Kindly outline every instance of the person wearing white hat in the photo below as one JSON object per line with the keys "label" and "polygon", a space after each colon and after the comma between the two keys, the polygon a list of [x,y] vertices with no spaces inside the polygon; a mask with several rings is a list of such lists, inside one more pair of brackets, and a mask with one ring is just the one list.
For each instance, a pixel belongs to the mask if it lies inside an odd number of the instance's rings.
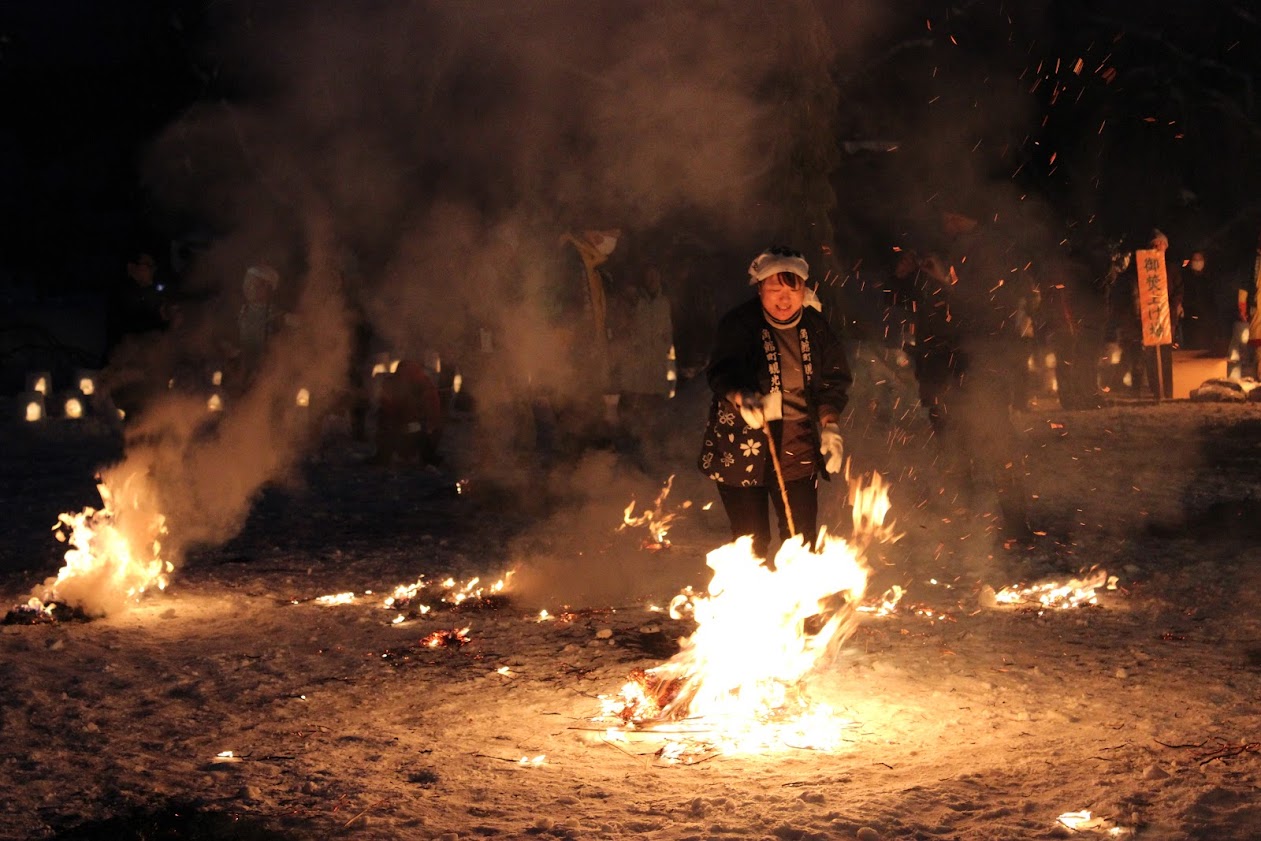
{"label": "person wearing white hat", "polygon": [[843,344],[816,307],[806,306],[809,267],[801,252],[777,245],[760,253],[749,267],[749,285],[756,287],[756,296],[728,312],[720,321],[706,376],[714,395],[697,466],[716,483],[734,538],[751,534],[755,553],[766,559],[770,541],[769,501],[776,511],[781,541],[800,533],[809,546],[817,539],[817,480],[844,469],[839,420],[848,400],[852,376]]}
{"label": "person wearing white hat", "polygon": [[270,265],[260,263],[249,266],[245,273],[242,283],[244,302],[238,316],[239,352],[238,362],[243,380],[247,382],[251,379],[261,360],[269,340],[278,325],[280,314],[273,301],[280,282],[279,272]]}

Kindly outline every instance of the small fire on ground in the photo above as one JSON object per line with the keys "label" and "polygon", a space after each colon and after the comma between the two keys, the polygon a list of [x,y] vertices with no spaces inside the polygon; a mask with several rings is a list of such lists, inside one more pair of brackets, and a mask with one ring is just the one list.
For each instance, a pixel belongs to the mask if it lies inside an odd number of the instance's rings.
{"label": "small fire on ground", "polygon": [[857,627],[858,612],[869,574],[864,553],[873,541],[896,539],[885,519],[889,509],[887,488],[877,474],[867,482],[851,482],[855,537],[847,541],[822,532],[813,551],[800,536],[783,544],[770,567],[754,554],[748,536],[710,552],[706,561],[713,573],[706,594],[684,592],[671,603],[671,615],[691,613],[698,625],[694,633],[681,642],[681,651],[662,665],[635,673],[617,696],[602,698],[601,722],[610,722],[604,736],[611,741],[629,741],[633,734],[650,733],[666,742],[656,755],[667,762],[696,762],[719,754],[756,753],[783,747],[831,750],[840,744],[845,723],[825,704],[812,702],[807,686],[812,671],[830,662]]}
{"label": "small fire on ground", "polygon": [[1072,578],[1064,582],[1051,581],[1030,585],[1013,585],[996,592],[987,586],[982,590],[981,601],[984,607],[1009,606],[1038,610],[1043,609],[1055,610],[1099,605],[1099,590],[1117,590],[1118,576],[1109,576],[1105,570],[1094,568],[1079,578]]}
{"label": "small fire on ground", "polygon": [[641,548],[649,550],[669,549],[671,545],[666,536],[671,526],[681,513],[692,506],[691,500],[685,500],[679,507],[679,511],[667,511],[666,504],[675,476],[671,475],[666,481],[655,499],[651,509],[646,508],[638,515],[632,515],[637,504],[633,499],[623,512],[623,522],[617,530],[623,531],[629,528],[645,528],[649,535],[641,542]]}
{"label": "small fire on ground", "polygon": [[[412,583],[397,585],[381,603],[382,608],[399,611],[390,624],[398,626],[408,621],[409,615],[413,618],[430,614],[433,608],[429,602],[438,602],[450,609],[471,608],[497,608],[503,606],[511,578],[516,570],[510,570],[491,583],[485,583],[481,577],[473,577],[461,583],[450,576],[435,585],[422,576]],[[357,603],[359,598],[353,590],[318,596],[310,601],[325,606],[352,605]],[[373,592],[369,590],[362,593],[366,597],[373,597]],[[425,601],[421,600],[431,592],[433,596]],[[461,642],[467,642],[467,628]],[[301,604],[302,600],[292,600],[292,604]]]}
{"label": "small fire on ground", "polygon": [[17,609],[35,620],[54,618],[55,611],[75,612],[90,618],[120,612],[136,602],[146,591],[166,588],[173,565],[162,557],[162,540],[167,532],[165,517],[154,509],[153,498],[141,474],[135,472],[115,488],[100,480],[98,488],[103,504],[100,509],[89,507],[76,514],[62,513],[54,527],[56,538],[70,546],[64,556],[64,565],[58,573],[33,589],[26,604]]}

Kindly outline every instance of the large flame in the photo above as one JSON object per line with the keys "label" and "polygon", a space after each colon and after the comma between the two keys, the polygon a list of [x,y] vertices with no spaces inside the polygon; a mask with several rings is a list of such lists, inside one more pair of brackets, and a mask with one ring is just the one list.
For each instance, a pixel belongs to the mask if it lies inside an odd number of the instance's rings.
{"label": "large flame", "polygon": [[88,616],[102,616],[123,610],[147,590],[165,588],[172,564],[162,558],[162,538],[167,532],[165,517],[154,509],[147,484],[139,474],[133,474],[113,490],[103,480],[97,485],[104,506],[99,509],[88,507],[77,514],[63,513],[54,527],[57,539],[70,545],[64,556],[65,564],[57,574],[32,590],[28,607],[49,613],[58,605],[76,609]]}
{"label": "large flame", "polygon": [[634,675],[618,696],[603,700],[603,714],[633,728],[674,725],[685,719],[702,722],[709,741],[728,753],[764,748],[770,741],[825,749],[833,747],[842,727],[829,710],[811,703],[805,691],[805,680],[816,667],[830,661],[858,624],[857,608],[867,584],[868,568],[862,554],[872,540],[893,537],[884,520],[889,509],[887,489],[876,475],[867,484],[851,483],[855,531],[850,542],[821,532],[814,550],[799,536],[782,544],[771,567],[753,554],[751,537],[743,537],[708,554],[707,563],[713,572],[706,594],[687,593],[675,599],[671,613],[689,606],[698,626],[693,635],[681,641],[681,651],[664,664]]}

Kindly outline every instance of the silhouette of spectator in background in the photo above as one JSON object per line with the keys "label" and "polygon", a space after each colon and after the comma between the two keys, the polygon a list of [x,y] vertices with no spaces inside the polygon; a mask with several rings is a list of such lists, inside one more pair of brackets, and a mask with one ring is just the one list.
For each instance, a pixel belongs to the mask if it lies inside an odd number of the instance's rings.
{"label": "silhouette of spectator in background", "polygon": [[659,425],[664,417],[666,402],[671,396],[673,384],[666,377],[673,364],[673,332],[670,302],[663,291],[661,270],[655,264],[644,268],[641,281],[631,287],[629,300],[624,303],[625,312],[615,336],[617,366],[620,395],[619,415],[623,418],[637,450],[651,444],[660,432]]}
{"label": "silhouette of spectator in background", "polygon": [[377,423],[375,464],[390,465],[396,457],[405,462],[415,462],[422,466],[439,466],[438,450],[444,426],[444,415],[441,397],[437,385],[423,364],[411,355],[400,360],[396,369],[385,376],[380,394]]}
{"label": "silhouette of spectator in background", "polygon": [[1215,355],[1225,355],[1228,327],[1222,322],[1222,292],[1220,279],[1215,271],[1209,271],[1204,251],[1192,251],[1183,279],[1183,301],[1182,338],[1181,345],[1184,349],[1209,352]]}
{"label": "silhouette of spectator in background", "polygon": [[1237,293],[1235,321],[1232,330],[1228,359],[1228,377],[1239,379],[1247,377],[1257,378],[1261,367],[1261,355],[1257,354],[1261,347],[1261,306],[1257,306],[1261,298],[1261,234],[1259,234],[1253,260],[1240,277]]}
{"label": "silhouette of spectator in background", "polygon": [[1084,262],[1067,253],[1053,252],[1040,261],[1040,283],[1042,299],[1039,309],[1040,327],[1045,348],[1054,354],[1058,400],[1065,410],[1101,408],[1105,402],[1099,390],[1098,363],[1102,353],[1106,315],[1104,304]]}
{"label": "silhouette of spectator in background", "polygon": [[148,252],[139,252],[127,263],[125,276],[110,288],[107,306],[106,339],[103,363],[107,364],[114,359],[116,350],[126,337],[164,331],[170,323],[172,312],[166,289],[157,281],[157,261]]}
{"label": "silhouette of spectator in background", "polygon": [[237,316],[238,338],[238,352],[237,363],[242,385],[250,382],[258,370],[270,339],[282,323],[282,315],[274,303],[280,280],[278,271],[269,265],[261,263],[250,266],[245,273],[242,284],[244,302]]}
{"label": "silhouette of spectator in background", "polygon": [[1006,538],[1026,541],[1032,538],[1024,480],[1024,444],[1011,415],[1018,405],[1027,368],[1029,313],[1033,287],[1020,267],[1028,263],[1013,253],[1014,243],[980,220],[989,216],[978,197],[952,195],[945,198],[939,216],[941,246],[921,261],[916,308],[916,369],[922,396],[949,474],[965,493],[986,485],[995,493],[1002,517],[1001,526]]}

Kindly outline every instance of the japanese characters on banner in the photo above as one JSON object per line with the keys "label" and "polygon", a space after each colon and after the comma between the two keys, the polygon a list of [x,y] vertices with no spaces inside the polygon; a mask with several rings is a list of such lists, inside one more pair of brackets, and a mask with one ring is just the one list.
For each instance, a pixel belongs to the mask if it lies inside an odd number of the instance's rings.
{"label": "japanese characters on banner", "polygon": [[1142,326],[1142,342],[1144,346],[1171,344],[1173,339],[1170,318],[1166,267],[1164,253],[1158,250],[1136,250],[1135,258],[1138,280],[1137,296]]}

